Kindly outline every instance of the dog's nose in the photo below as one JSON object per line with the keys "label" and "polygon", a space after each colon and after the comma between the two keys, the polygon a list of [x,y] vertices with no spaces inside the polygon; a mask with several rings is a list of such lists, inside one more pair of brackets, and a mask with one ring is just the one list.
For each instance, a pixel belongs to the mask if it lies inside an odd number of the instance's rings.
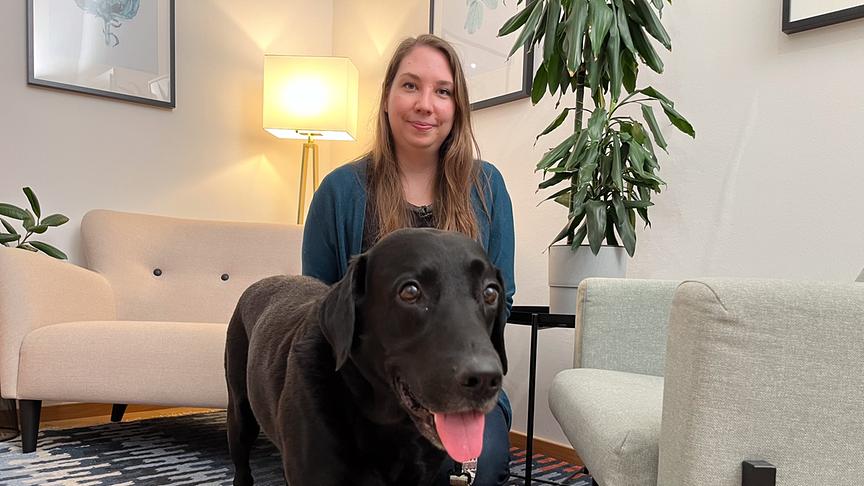
{"label": "dog's nose", "polygon": [[465,391],[475,395],[487,396],[497,392],[501,388],[502,376],[500,368],[493,363],[487,363],[477,362],[470,366],[465,368],[457,374],[458,381]]}

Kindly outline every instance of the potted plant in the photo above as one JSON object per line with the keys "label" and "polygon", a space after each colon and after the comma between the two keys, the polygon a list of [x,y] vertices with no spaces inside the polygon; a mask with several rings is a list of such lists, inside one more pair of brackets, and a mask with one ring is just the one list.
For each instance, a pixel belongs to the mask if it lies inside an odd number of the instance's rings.
{"label": "potted plant", "polygon": [[[566,258],[586,254],[577,251],[586,239],[593,255],[600,256],[605,244],[612,254],[609,261],[627,263],[621,248],[633,257],[636,244],[636,216],[650,227],[648,215],[652,195],[660,192],[664,183],[657,175],[659,165],[656,148],[666,151],[667,145],[655,113],[658,106],[675,128],[695,138],[694,127],[674,108],[674,102],[652,87],[636,88],[640,64],[662,74],[663,64],[650,38],[671,51],[671,40],[660,20],[664,0],[529,0],[525,8],[503,25],[497,35],[505,36],[520,30],[510,55],[523,46],[529,49],[543,44],[542,61],[534,77],[531,97],[534,105],[546,96],[557,96],[556,110],[561,111],[534,141],[551,132],[573,117],[573,132],[555,147],[545,152],[535,167],[545,175],[537,190],[557,188],[546,200],[552,200],[568,208],[567,222],[550,245],[550,285],[562,269],[573,269],[604,273],[597,265],[597,259],[572,265],[552,261],[561,254]],[[576,95],[572,105],[561,103],[569,90]],[[586,88],[593,106],[585,107]],[[573,279],[575,287],[588,274]],[[554,244],[566,238],[566,246]],[[575,305],[575,298],[566,297],[568,301]]]}
{"label": "potted plant", "polygon": [[35,234],[43,234],[51,227],[61,226],[70,220],[64,214],[52,214],[42,218],[40,204],[37,197],[30,187],[24,187],[23,191],[30,205],[29,210],[7,203],[0,203],[0,215],[20,221],[25,231],[20,232],[8,221],[0,216],[1,230],[0,231],[0,244],[7,247],[11,245],[18,248],[35,252],[39,251],[58,259],[67,259],[67,255],[63,252],[50,244],[40,241],[28,239]]}

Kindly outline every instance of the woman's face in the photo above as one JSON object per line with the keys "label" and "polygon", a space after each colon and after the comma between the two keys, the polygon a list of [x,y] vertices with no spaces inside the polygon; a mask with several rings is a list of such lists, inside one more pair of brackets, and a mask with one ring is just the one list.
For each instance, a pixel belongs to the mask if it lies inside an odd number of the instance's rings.
{"label": "woman's face", "polygon": [[397,153],[419,152],[437,154],[440,147],[451,131],[455,110],[453,75],[447,59],[443,53],[434,48],[422,45],[414,48],[402,59],[386,100],[385,106]]}

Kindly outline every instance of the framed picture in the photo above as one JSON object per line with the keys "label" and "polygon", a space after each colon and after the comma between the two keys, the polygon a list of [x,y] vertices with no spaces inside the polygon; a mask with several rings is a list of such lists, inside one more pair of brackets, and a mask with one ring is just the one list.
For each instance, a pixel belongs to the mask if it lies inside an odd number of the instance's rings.
{"label": "framed picture", "polygon": [[176,107],[174,40],[174,0],[27,0],[28,62],[28,84],[60,89],[171,108]]}
{"label": "framed picture", "polygon": [[782,11],[782,32],[790,34],[864,17],[864,0],[783,0]]}
{"label": "framed picture", "polygon": [[456,49],[460,57],[467,81],[472,110],[493,106],[530,96],[533,76],[533,55],[523,47],[508,59],[508,55],[516,39],[517,33],[501,38],[497,37],[498,29],[524,6],[515,1],[493,0],[430,0],[430,32],[450,42]]}

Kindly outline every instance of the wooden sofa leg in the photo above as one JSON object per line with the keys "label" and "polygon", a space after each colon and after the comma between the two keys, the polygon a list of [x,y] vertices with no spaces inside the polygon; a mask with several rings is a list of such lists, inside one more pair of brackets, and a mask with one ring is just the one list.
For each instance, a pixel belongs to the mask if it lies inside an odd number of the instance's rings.
{"label": "wooden sofa leg", "polygon": [[34,452],[36,448],[42,404],[42,400],[18,400],[21,423],[22,449],[24,453]]}
{"label": "wooden sofa leg", "polygon": [[128,405],[126,404],[112,404],[111,421],[114,422],[121,422],[124,415]]}

